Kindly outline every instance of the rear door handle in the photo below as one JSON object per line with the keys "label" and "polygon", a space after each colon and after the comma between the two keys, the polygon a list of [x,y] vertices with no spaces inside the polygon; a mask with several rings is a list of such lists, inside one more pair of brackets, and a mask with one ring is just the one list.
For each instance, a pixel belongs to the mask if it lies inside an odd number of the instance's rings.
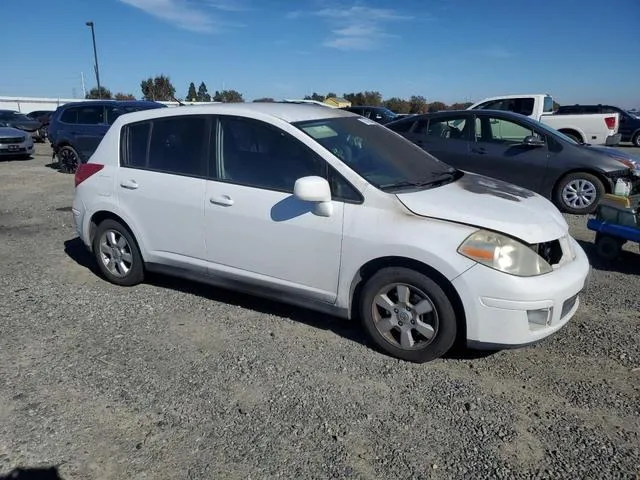
{"label": "rear door handle", "polygon": [[122,182],[121,180],[120,186],[124,188],[133,190],[137,189],[139,185],[137,183],[135,180],[123,180]]}
{"label": "rear door handle", "polygon": [[210,197],[209,201],[213,204],[224,206],[232,206],[234,203],[234,201],[230,196],[226,195],[220,195],[222,196],[214,197]]}

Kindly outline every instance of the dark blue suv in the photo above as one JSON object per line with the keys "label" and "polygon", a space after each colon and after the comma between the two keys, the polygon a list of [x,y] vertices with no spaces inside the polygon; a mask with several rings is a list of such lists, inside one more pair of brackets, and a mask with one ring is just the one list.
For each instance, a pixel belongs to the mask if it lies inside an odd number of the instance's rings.
{"label": "dark blue suv", "polygon": [[95,150],[106,133],[117,117],[123,114],[136,111],[160,108],[166,108],[166,105],[151,101],[144,101],[92,100],[68,103],[60,106],[51,116],[48,132],[49,139],[53,150],[53,158],[57,158],[60,170],[69,173],[73,173],[79,163],[86,163]]}

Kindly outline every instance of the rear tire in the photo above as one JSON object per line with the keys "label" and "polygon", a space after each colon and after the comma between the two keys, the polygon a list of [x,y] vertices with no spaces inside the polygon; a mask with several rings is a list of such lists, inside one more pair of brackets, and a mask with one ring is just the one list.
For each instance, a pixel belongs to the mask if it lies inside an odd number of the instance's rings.
{"label": "rear tire", "polygon": [[583,143],[583,141],[581,137],[577,134],[572,132],[569,132],[561,131],[561,133],[579,143]]}
{"label": "rear tire", "polygon": [[59,170],[64,173],[75,173],[77,167],[80,162],[80,158],[76,150],[72,147],[68,145],[65,145],[58,150],[57,155],[58,160]]}
{"label": "rear tire", "polygon": [[632,144],[633,142],[634,146],[640,148],[640,132],[636,132],[638,133],[635,133],[632,139]]}
{"label": "rear tire", "polygon": [[452,348],[456,339],[457,327],[455,311],[447,295],[437,283],[427,276],[414,270],[401,267],[388,267],[380,270],[367,281],[360,297],[360,314],[364,328],[371,340],[383,351],[397,358],[416,363],[423,363],[439,358]]}
{"label": "rear tire", "polygon": [[562,177],[556,187],[554,193],[554,202],[559,209],[566,213],[577,215],[584,215],[592,213],[595,211],[600,200],[606,192],[605,187],[602,181],[594,175],[586,172],[573,172]]}
{"label": "rear tire", "polygon": [[108,219],[99,224],[94,235],[92,248],[95,259],[99,269],[104,278],[110,282],[122,286],[131,286],[141,283],[144,279],[144,263],[137,244],[130,230],[116,220]]}

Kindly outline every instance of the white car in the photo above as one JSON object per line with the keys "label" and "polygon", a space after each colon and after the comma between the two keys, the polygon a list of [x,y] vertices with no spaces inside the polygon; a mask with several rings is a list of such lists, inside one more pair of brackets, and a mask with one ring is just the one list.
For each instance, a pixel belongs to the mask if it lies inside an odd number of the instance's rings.
{"label": "white car", "polygon": [[278,103],[252,103],[157,109],[122,115],[113,124],[88,162],[78,167],[73,213],[78,235],[93,254],[105,279],[127,287],[142,282],[147,271],[158,271],[260,295],[347,318],[360,318],[371,339],[387,354],[410,361],[423,362],[443,356],[459,338],[471,347],[498,348],[531,344],[560,330],[576,312],[591,267],[583,250],[569,234],[567,223],[553,204],[533,192],[503,182],[455,170],[378,123],[340,109],[320,109],[313,105]]}

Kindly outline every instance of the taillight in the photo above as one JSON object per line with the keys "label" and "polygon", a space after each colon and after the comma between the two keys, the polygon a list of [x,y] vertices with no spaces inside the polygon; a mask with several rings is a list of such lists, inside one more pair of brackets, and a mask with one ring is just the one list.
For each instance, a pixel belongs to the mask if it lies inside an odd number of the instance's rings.
{"label": "taillight", "polygon": [[75,174],[75,187],[91,176],[103,169],[105,165],[94,163],[82,163],[77,166]]}
{"label": "taillight", "polygon": [[605,117],[605,122],[607,126],[608,129],[613,130],[615,129],[616,125],[616,117],[614,116],[610,117]]}

